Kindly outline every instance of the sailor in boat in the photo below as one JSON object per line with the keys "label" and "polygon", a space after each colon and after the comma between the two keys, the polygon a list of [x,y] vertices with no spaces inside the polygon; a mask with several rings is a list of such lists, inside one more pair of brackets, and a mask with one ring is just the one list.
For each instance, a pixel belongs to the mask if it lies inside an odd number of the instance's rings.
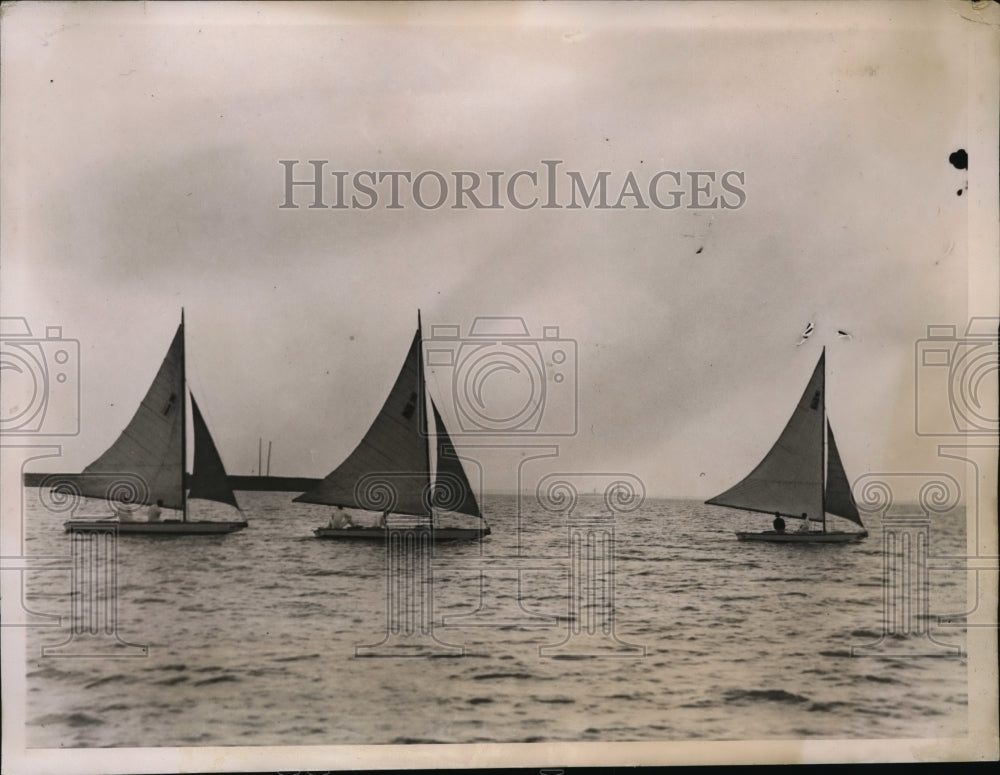
{"label": "sailor in boat", "polygon": [[811,530],[810,521],[806,513],[803,513],[802,516],[803,521],[801,526],[799,527],[798,532],[810,532]]}
{"label": "sailor in boat", "polygon": [[123,503],[115,503],[113,507],[114,515],[115,519],[120,522],[127,522],[131,521],[131,512]]}
{"label": "sailor in boat", "polygon": [[779,533],[783,533],[786,527],[785,522],[781,516],[779,512],[775,512],[775,518],[772,523],[775,531]]}
{"label": "sailor in boat", "polygon": [[383,512],[380,517],[376,525],[377,528],[386,529],[386,520],[388,512]]}
{"label": "sailor in boat", "polygon": [[158,499],[155,504],[150,505],[147,511],[147,521],[152,522],[160,522],[161,510],[163,503],[162,499]]}
{"label": "sailor in boat", "polygon": [[333,516],[330,517],[329,527],[336,529],[346,529],[354,526],[349,515],[344,511],[343,507],[338,506]]}

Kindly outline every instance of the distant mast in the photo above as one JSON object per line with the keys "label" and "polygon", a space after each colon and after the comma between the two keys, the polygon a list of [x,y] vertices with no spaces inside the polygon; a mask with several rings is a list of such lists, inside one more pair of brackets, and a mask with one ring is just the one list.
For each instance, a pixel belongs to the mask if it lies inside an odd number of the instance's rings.
{"label": "distant mast", "polygon": [[180,367],[181,375],[180,379],[182,392],[180,399],[181,417],[180,425],[181,435],[181,450],[180,454],[181,472],[182,521],[186,523],[188,510],[187,503],[186,459],[186,424],[187,420],[186,415],[187,388],[186,375],[185,335],[184,328],[184,310],[182,306],[180,328]]}
{"label": "distant mast", "polygon": [[258,465],[256,471],[257,477],[270,476],[270,467],[271,457],[272,443],[269,439],[266,460],[266,469],[265,467],[262,444],[263,442],[262,436],[258,438]]}
{"label": "distant mast", "polygon": [[826,432],[827,424],[825,406],[825,345],[822,349],[818,368],[822,371],[821,398],[820,404],[821,416],[821,422],[819,430],[820,440],[820,447],[822,451],[821,464],[821,476],[823,484],[821,491],[821,508],[820,508],[822,532],[826,534],[826,494],[828,475]]}
{"label": "distant mast", "polygon": [[431,441],[427,421],[427,397],[423,360],[422,328],[421,311],[418,307],[418,320],[417,335],[418,347],[417,370],[417,387],[419,406],[417,422],[418,426],[418,432],[424,436],[427,465],[427,478],[429,501],[427,510],[429,523],[433,525],[434,492],[430,469],[431,451]]}

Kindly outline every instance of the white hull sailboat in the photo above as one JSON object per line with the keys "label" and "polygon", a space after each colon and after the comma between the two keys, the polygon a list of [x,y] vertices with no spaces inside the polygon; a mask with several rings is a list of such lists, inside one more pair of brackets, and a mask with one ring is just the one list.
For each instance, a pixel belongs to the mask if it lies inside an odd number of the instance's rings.
{"label": "white hull sailboat", "polygon": [[119,534],[182,535],[226,534],[248,527],[245,520],[194,520],[189,518],[188,499],[203,499],[232,506],[242,515],[218,452],[192,393],[191,402],[194,437],[194,461],[188,489],[185,479],[187,392],[185,364],[184,319],[182,310],[180,325],[153,382],[132,419],[115,442],[96,460],[86,467],[76,486],[81,495],[104,499],[124,475],[141,484],[118,512],[129,517],[138,506],[158,504],[161,509],[180,510],[180,517],[142,521],[129,518],[70,520],[63,524],[67,532],[116,529]]}
{"label": "white hull sailboat", "polygon": [[[326,505],[377,513],[393,523],[392,515],[402,515],[430,527],[434,541],[478,540],[490,534],[468,479],[436,406],[431,398],[436,458],[435,478],[431,477],[431,435],[427,432],[426,391],[422,350],[422,332],[418,312],[418,328],[399,375],[388,397],[365,436],[347,459],[311,490],[294,499],[298,502]],[[387,530],[385,526],[331,525],[314,529],[316,538],[345,541],[385,540]],[[434,524],[434,509],[470,516],[482,520],[482,526],[474,528],[438,526]]]}
{"label": "white hull sailboat", "polygon": [[[768,514],[774,517],[775,529],[758,532],[737,532],[737,540],[777,543],[851,543],[861,541],[868,535],[860,518],[825,409],[825,348],[804,391],[783,431],[769,452],[753,471],[736,485],[705,503],[713,505]],[[861,531],[828,530],[827,514],[842,518],[861,527]],[[784,519],[802,521],[800,530],[785,530]],[[813,523],[820,523],[820,531],[810,529]]]}

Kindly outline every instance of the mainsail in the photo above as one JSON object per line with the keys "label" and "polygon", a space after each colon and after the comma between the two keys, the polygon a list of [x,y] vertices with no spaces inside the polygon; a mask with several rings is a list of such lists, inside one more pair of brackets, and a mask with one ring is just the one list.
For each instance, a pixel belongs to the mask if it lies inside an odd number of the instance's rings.
{"label": "mainsail", "polygon": [[463,467],[433,399],[430,399],[435,422],[437,443],[437,466],[434,489],[434,505],[440,508],[481,518],[482,515],[473,491]]}
{"label": "mainsail", "polygon": [[[784,517],[799,518],[805,515],[812,520],[822,521],[825,529],[825,513],[832,513],[863,526],[825,411],[825,349],[794,411],[778,440],[758,466],[740,483],[705,503],[753,511],[780,514]],[[824,441],[827,446],[824,462]]]}
{"label": "mainsail", "polygon": [[[140,477],[146,485],[144,496],[132,498],[132,502],[147,504],[162,502],[163,507],[182,510],[186,521],[186,500],[184,493],[186,399],[184,333],[184,315],[165,357],[145,397],[131,420],[115,442],[96,460],[85,468],[77,483],[81,496],[107,498],[109,487],[125,473]],[[192,394],[194,441],[194,467],[192,472],[190,497],[219,501],[239,509],[220,457]]]}
{"label": "mainsail", "polygon": [[801,518],[804,513],[812,520],[823,520],[823,499],[824,367],[825,353],[820,359],[792,415],[774,446],[748,476],[728,490],[705,503],[767,513],[779,513],[786,517]]}
{"label": "mainsail", "polygon": [[437,469],[435,486],[431,487],[429,448],[424,406],[426,395],[422,358],[422,335],[419,325],[399,375],[382,408],[361,442],[345,461],[310,491],[298,496],[295,501],[420,516],[431,515],[433,507],[478,517],[482,515],[471,486],[436,406],[431,402],[435,424]]}
{"label": "mainsail", "polygon": [[188,495],[190,499],[206,499],[228,504],[238,509],[238,505],[228,479],[223,463],[192,393],[191,397],[194,437],[194,457],[190,490]]}
{"label": "mainsail", "polygon": [[[422,338],[418,328],[399,375],[383,406],[362,441],[343,463],[326,477],[312,490],[297,497],[294,501],[375,510],[375,503],[384,503],[386,511],[411,515],[427,515],[430,480],[428,442],[424,428],[424,379],[422,365]],[[381,501],[387,490],[392,494],[389,500]]]}
{"label": "mainsail", "polygon": [[846,474],[838,452],[831,425],[827,421],[827,478],[825,498],[825,508],[827,512],[837,515],[863,526]]}
{"label": "mainsail", "polygon": [[78,482],[80,495],[104,499],[108,485],[118,475],[129,473],[141,477],[146,486],[146,497],[137,501],[147,504],[161,500],[166,508],[183,509],[184,433],[184,337],[182,322],[146,395],[131,420],[115,442],[100,456],[85,468]]}

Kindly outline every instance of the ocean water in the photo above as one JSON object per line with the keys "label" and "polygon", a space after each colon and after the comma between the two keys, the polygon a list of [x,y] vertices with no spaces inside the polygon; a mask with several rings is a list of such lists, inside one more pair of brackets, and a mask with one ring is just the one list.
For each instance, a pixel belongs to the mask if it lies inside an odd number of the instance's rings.
{"label": "ocean water", "polygon": [[[767,519],[687,501],[649,500],[633,513],[606,518],[596,536],[613,524],[613,567],[572,563],[567,519],[512,496],[491,496],[484,504],[493,533],[482,542],[443,544],[433,549],[430,586],[411,599],[432,605],[411,615],[432,627],[423,656],[401,656],[387,630],[407,621],[390,615],[385,546],[316,540],[310,531],[327,520],[329,509],[291,503],[292,493],[237,493],[251,526],[240,533],[217,537],[121,537],[117,545],[117,636],[149,650],[139,658],[43,658],[40,650],[69,638],[70,571],[28,571],[25,600],[30,610],[64,616],[61,628],[29,628],[26,666],[28,746],[69,747],[344,744],[948,737],[965,735],[967,726],[967,659],[962,655],[913,657],[851,656],[851,648],[877,642],[883,633],[882,527],[874,516],[865,518],[872,535],[859,545],[793,546],[737,542],[734,530],[767,528]],[[929,626],[936,641],[966,649],[962,627],[937,627],[936,616],[966,610],[964,573],[931,573]],[[69,555],[69,538],[33,489],[25,490],[28,555]],[[965,545],[964,511],[958,510],[933,519],[931,554],[963,554]],[[576,512],[607,515],[600,499],[583,498]],[[582,599],[570,594],[570,583],[587,577]],[[890,647],[914,642],[896,635],[882,642]]]}

